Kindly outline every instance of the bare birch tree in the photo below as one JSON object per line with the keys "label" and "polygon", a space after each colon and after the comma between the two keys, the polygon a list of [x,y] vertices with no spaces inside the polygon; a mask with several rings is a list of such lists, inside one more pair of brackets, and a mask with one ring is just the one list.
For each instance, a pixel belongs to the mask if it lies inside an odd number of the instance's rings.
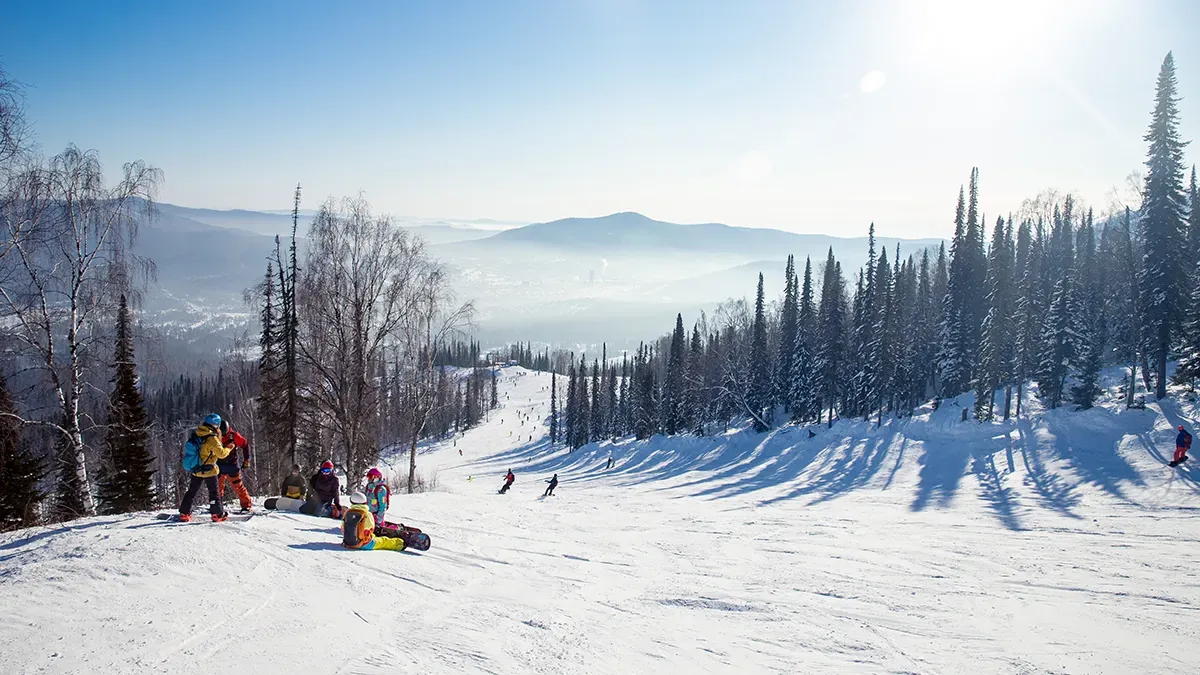
{"label": "bare birch tree", "polygon": [[133,256],[130,249],[137,236],[139,221],[148,216],[161,172],[139,161],[125,164],[121,180],[113,187],[105,187],[102,167],[94,152],[84,152],[72,145],[43,165],[35,165],[11,177],[3,211],[0,251],[6,251],[0,263],[0,318],[29,366],[41,372],[55,404],[53,412],[36,419],[21,420],[49,427],[59,436],[57,514],[60,518],[95,514],[83,433],[97,425],[80,410],[92,356],[103,356],[96,349],[114,312],[120,292],[130,290],[136,271],[152,272],[152,265]]}

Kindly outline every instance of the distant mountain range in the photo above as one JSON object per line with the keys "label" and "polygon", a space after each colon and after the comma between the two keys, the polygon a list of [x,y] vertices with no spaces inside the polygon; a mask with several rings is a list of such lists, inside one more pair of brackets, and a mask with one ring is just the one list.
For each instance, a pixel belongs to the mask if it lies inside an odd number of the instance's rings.
{"label": "distant mountain range", "polygon": [[[738,227],[715,223],[685,225],[655,220],[637,213],[626,212],[595,218],[574,218],[517,226],[503,221],[397,218],[397,224],[425,238],[454,274],[460,298],[476,301],[480,331],[518,337],[525,328],[533,332],[522,339],[587,340],[621,340],[651,337],[660,311],[665,325],[676,310],[697,312],[724,299],[752,294],[758,272],[766,274],[768,293],[773,296],[781,290],[783,266],[787,254],[796,254],[799,274],[807,255],[813,260],[815,274],[831,246],[849,278],[866,260],[867,238],[793,233],[772,229]],[[158,203],[158,218],[143,228],[136,252],[157,262],[159,294],[150,293],[148,307],[156,307],[176,323],[186,323],[180,312],[204,312],[205,307],[219,306],[230,312],[240,311],[242,291],[260,281],[277,236],[291,233],[291,212],[198,209]],[[937,239],[905,240],[880,237],[877,245],[893,253],[898,242],[903,256],[940,244]],[[301,213],[300,234],[305,235],[313,212]]]}

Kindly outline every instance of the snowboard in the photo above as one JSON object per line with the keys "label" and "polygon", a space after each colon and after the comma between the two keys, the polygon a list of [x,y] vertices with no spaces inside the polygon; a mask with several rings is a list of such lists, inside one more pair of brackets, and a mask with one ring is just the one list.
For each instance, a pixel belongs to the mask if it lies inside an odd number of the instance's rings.
{"label": "snowboard", "polygon": [[1168,465],[1172,467],[1175,467],[1185,462],[1189,459],[1187,456],[1185,456],[1177,462],[1175,461],[1171,461]]}
{"label": "snowboard", "polygon": [[[179,513],[160,513],[156,515],[156,519],[160,521],[183,524],[208,523],[212,523],[210,515],[206,513],[200,514],[194,514],[192,520],[185,523],[179,519]],[[229,513],[227,520],[221,522],[244,522],[250,519],[255,513],[251,512],[249,513]]]}
{"label": "snowboard", "polygon": [[271,510],[283,510],[299,512],[301,508],[306,502],[305,500],[283,497],[271,497],[264,500],[264,508]]}
{"label": "snowboard", "polygon": [[391,536],[400,538],[404,541],[406,549],[412,549],[420,551],[427,551],[431,545],[431,541],[430,537],[419,529],[414,527],[404,526],[386,522],[376,528],[388,531],[384,536]]}

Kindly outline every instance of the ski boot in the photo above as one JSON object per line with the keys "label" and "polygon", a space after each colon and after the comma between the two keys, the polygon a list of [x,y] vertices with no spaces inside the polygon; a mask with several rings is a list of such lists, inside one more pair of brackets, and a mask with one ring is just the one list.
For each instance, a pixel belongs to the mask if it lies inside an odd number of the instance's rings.
{"label": "ski boot", "polygon": [[191,522],[192,518],[191,514],[187,513],[181,513],[178,517],[179,521],[184,523]]}
{"label": "ski boot", "polygon": [[228,514],[223,512],[219,514],[212,514],[211,519],[212,517],[212,522],[216,523],[220,522],[224,522],[228,520]]}

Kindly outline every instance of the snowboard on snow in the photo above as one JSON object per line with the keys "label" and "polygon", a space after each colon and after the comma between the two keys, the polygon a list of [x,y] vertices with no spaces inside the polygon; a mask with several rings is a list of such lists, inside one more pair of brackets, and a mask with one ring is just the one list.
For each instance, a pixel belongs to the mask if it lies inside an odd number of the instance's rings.
{"label": "snowboard on snow", "polygon": [[[382,529],[390,531],[386,536],[401,538],[405,542],[405,547],[420,551],[427,551],[431,545],[430,537],[417,528],[402,526],[391,523],[385,523],[381,525]],[[339,519],[330,514],[316,513],[313,508],[304,500],[282,497],[272,497],[264,500],[264,508],[271,510],[285,510],[320,517]]]}
{"label": "snowboard on snow", "polygon": [[[156,515],[156,520],[167,522],[185,524],[183,520],[181,522],[179,513],[160,513]],[[221,522],[244,522],[250,519],[254,514],[252,511],[247,513],[229,513],[227,520]],[[187,522],[186,524],[201,523],[212,523],[210,514],[206,513],[200,514],[193,514],[192,520]]]}
{"label": "snowboard on snow", "polygon": [[1190,459],[1186,456],[1176,462],[1177,461],[1172,461],[1168,463],[1169,466],[1174,467],[1178,466],[1183,463]]}
{"label": "snowboard on snow", "polygon": [[404,541],[406,549],[411,549],[421,551],[427,551],[431,545],[431,541],[430,537],[419,529],[414,527],[404,526],[386,522],[376,527],[377,533],[383,530],[383,536],[388,536],[400,538]]}

